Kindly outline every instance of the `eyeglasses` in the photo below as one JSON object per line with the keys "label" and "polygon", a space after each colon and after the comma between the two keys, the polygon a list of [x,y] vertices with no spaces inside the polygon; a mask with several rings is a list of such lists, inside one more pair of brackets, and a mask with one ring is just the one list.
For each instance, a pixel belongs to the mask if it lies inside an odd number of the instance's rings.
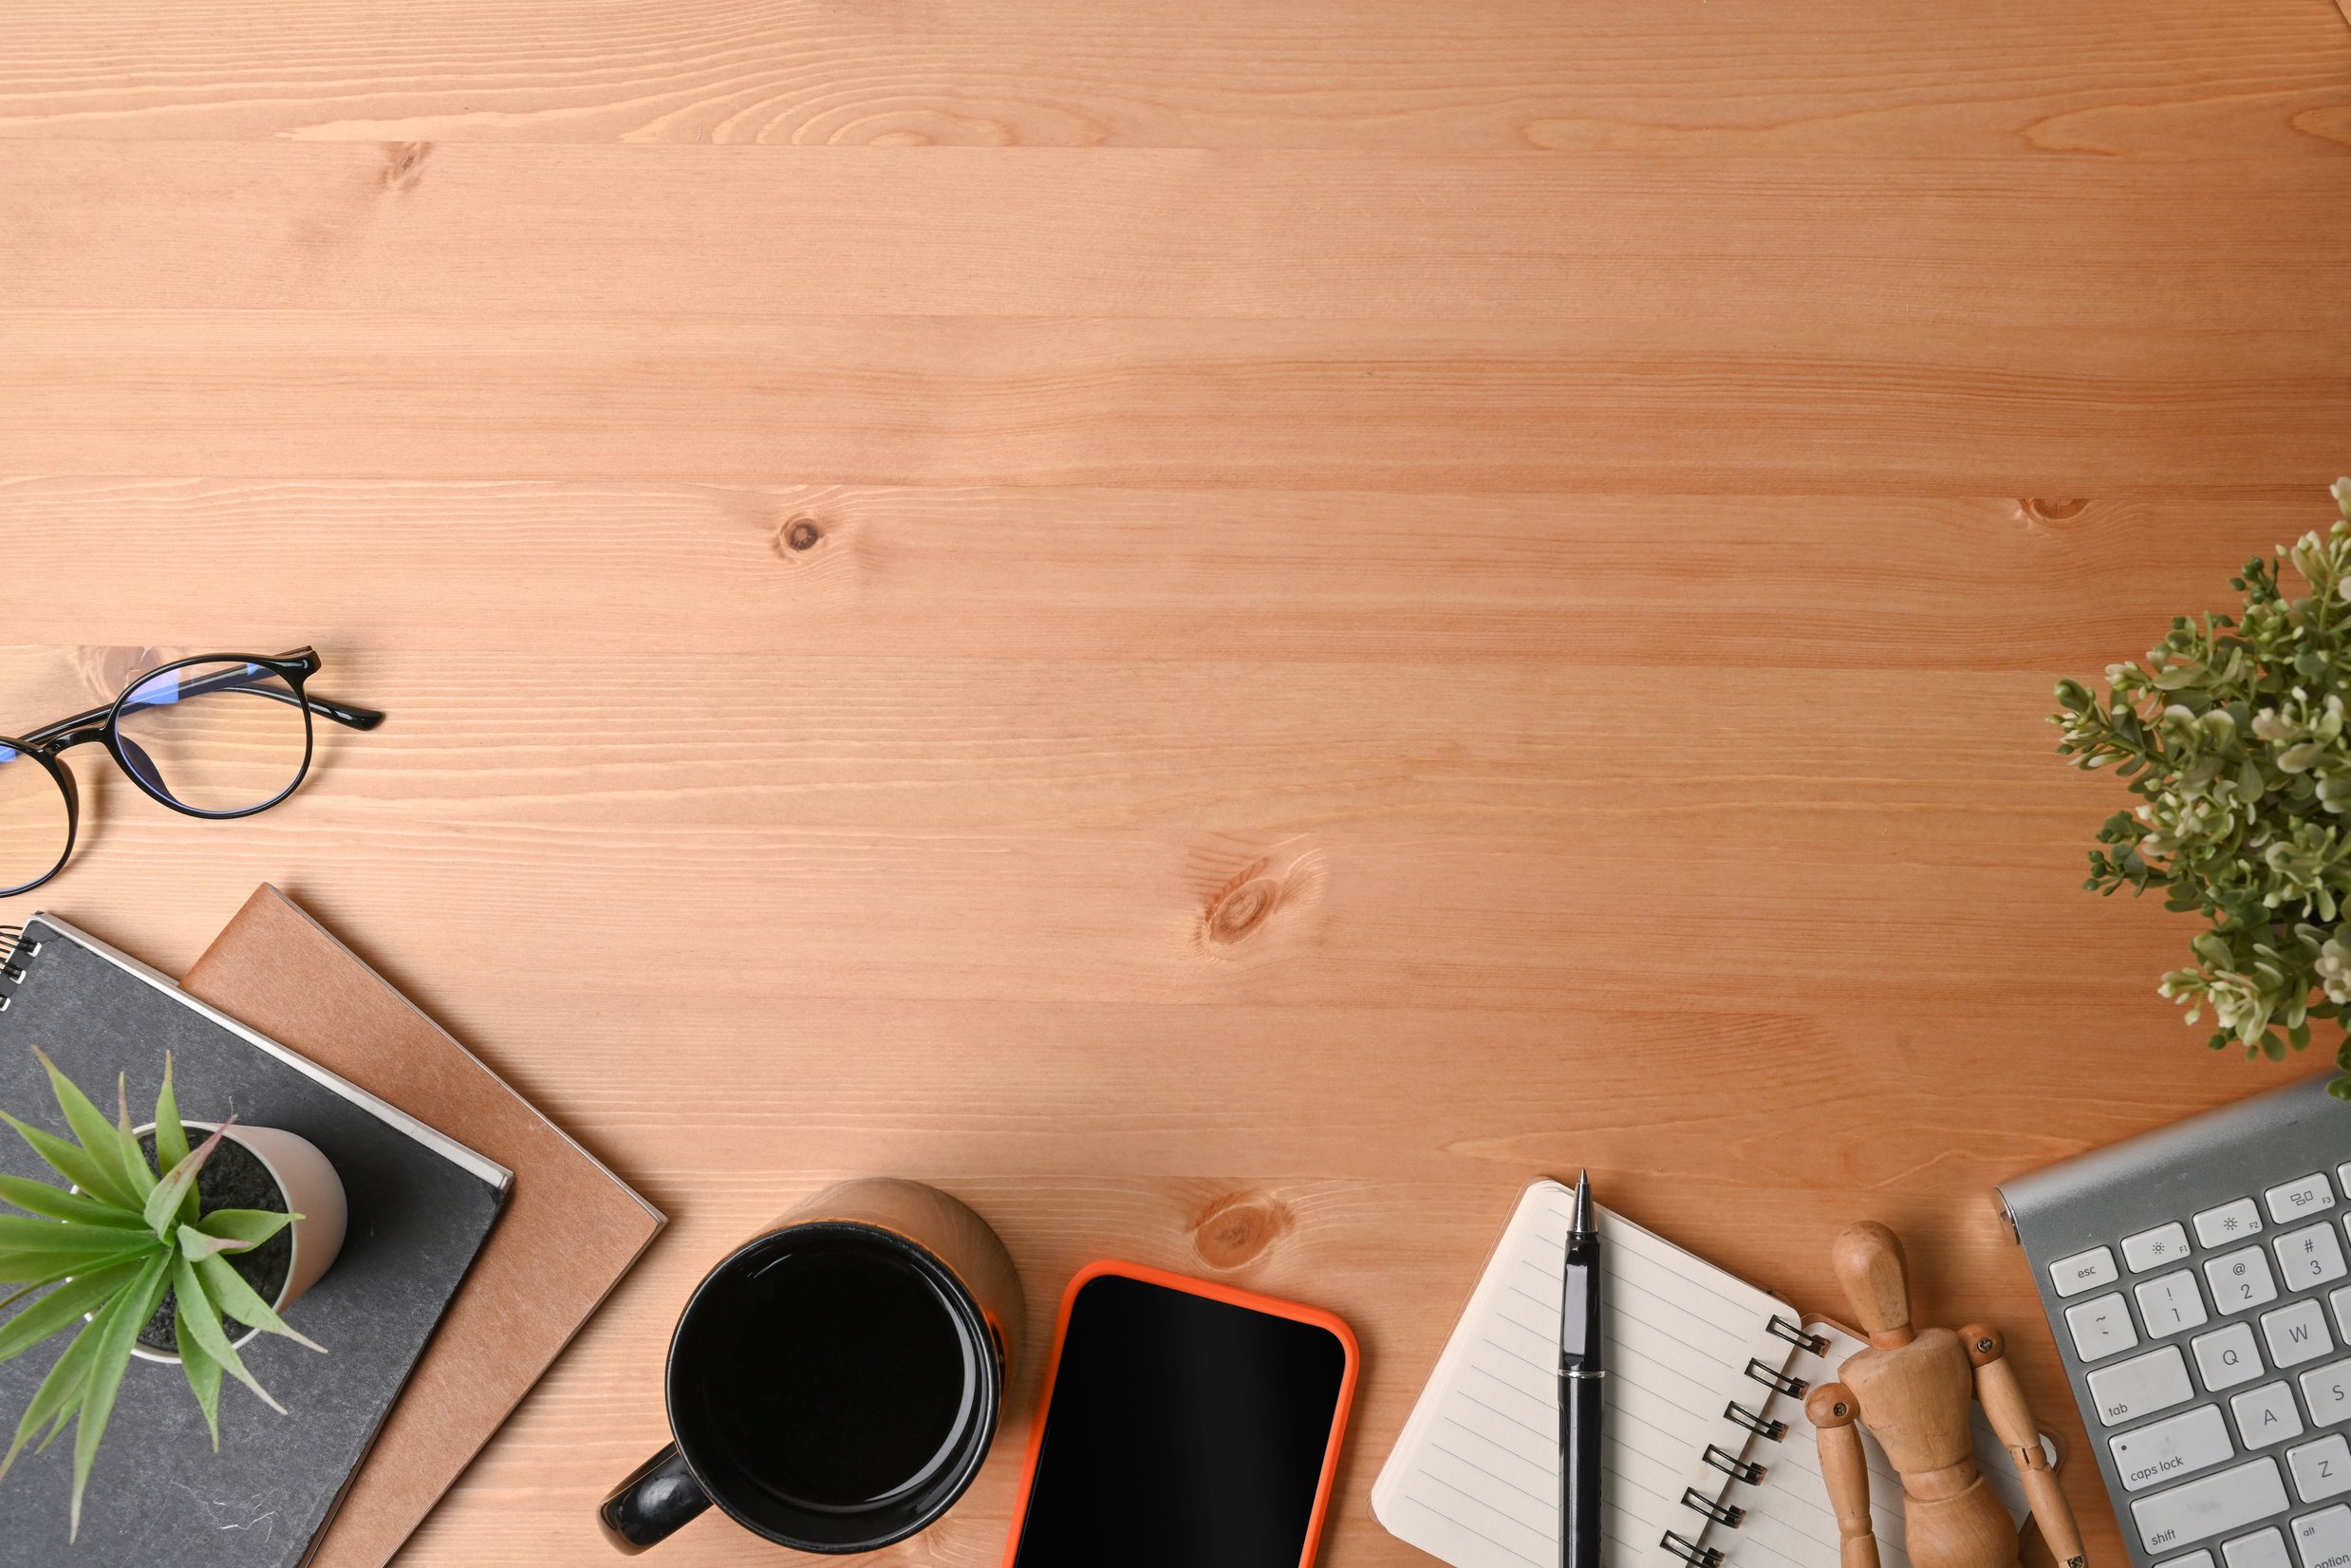
{"label": "eyeglasses", "polygon": [[167,808],[198,818],[230,819],[255,814],[283,801],[301,784],[311,763],[313,713],[351,729],[369,730],[383,722],[383,714],[308,695],[304,682],[322,665],[319,654],[308,647],[278,656],[215,654],[184,659],[135,678],[113,702],[47,725],[20,739],[0,736],[0,898],[28,892],[55,877],[71,854],[79,821],[79,797],[73,773],[58,759],[63,752],[83,744],[101,743],[139,788]]}

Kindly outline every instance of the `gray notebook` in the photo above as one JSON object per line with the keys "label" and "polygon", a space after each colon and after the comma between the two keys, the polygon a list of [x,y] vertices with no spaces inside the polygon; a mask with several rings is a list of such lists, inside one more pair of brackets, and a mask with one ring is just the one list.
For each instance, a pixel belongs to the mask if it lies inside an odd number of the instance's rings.
{"label": "gray notebook", "polygon": [[[238,1119],[292,1131],[314,1143],[337,1168],[349,1201],[346,1241],[331,1269],[288,1313],[288,1322],[328,1349],[325,1355],[261,1335],[239,1353],[289,1414],[279,1416],[231,1380],[222,1387],[218,1454],[178,1366],[133,1361],[87,1486],[79,1544],[66,1546],[71,1435],[0,1478],[0,1568],[172,1562],[177,1568],[290,1568],[304,1561],[496,1219],[513,1178],[508,1171],[180,992],[171,980],[50,917],[35,915],[0,970],[0,1108],[60,1135],[68,1133],[31,1046],[39,1046],[101,1104],[111,1106],[117,1073],[127,1073],[135,1121],[152,1111],[168,1049],[181,1114],[195,1120]],[[0,1368],[0,1447],[66,1340],[60,1337]],[[51,1181],[56,1178],[15,1135],[0,1129],[0,1171]]]}

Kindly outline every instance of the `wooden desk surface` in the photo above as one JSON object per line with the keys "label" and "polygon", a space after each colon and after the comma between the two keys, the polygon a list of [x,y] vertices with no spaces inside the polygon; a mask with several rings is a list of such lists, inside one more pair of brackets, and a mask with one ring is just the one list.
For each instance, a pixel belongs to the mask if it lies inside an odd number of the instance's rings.
{"label": "wooden desk surface", "polygon": [[[167,815],[77,755],[96,818],[76,866],[37,901],[176,968],[263,878],[287,886],[676,1218],[671,1231],[404,1554],[412,1568],[602,1561],[590,1504],[663,1437],[657,1374],[667,1325],[699,1272],[768,1216],[844,1172],[896,1172],[944,1184],[994,1219],[1023,1265],[1039,1324],[1075,1265],[1112,1253],[1320,1302],[1356,1324],[1369,1366],[1325,1560],[1335,1568],[1418,1563],[1369,1517],[1367,1490],[1521,1183],[1589,1164],[1611,1203],[1807,1308],[1836,1307],[1826,1244],[1860,1215],[1908,1236],[1927,1314],[2006,1322],[2045,1420],[2080,1443],[2019,1256],[1987,1206],[1996,1179],[2257,1089],[2272,1073],[2209,1056],[2153,989],[2191,929],[2160,909],[2080,893],[2083,848],[2117,796],[2051,755],[2049,684],[2146,648],[2174,611],[2217,605],[2245,555],[2329,518],[2323,486],[2351,463],[2351,28],[2329,0],[1610,0],[590,4],[590,0],[17,0],[0,41],[0,730],[67,712],[161,651],[321,645],[328,690],[393,712],[375,736],[335,735],[314,786],[265,818],[210,826]],[[993,1568],[1038,1373],[1039,1328],[997,1462],[952,1521],[886,1560]],[[662,1552],[670,1568],[779,1560],[714,1517]],[[2069,1483],[2100,1562],[2122,1560],[2089,1466]]]}

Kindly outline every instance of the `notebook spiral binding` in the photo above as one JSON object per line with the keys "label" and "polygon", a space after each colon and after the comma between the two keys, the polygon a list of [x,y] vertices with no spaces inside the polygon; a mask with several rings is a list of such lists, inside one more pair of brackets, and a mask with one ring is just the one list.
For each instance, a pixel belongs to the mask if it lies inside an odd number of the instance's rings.
{"label": "notebook spiral binding", "polygon": [[22,984],[27,973],[17,960],[38,956],[42,943],[28,940],[24,926],[0,924],[0,1012],[8,1011],[13,995],[7,987]]}
{"label": "notebook spiral binding", "polygon": [[1801,1398],[1810,1386],[1806,1380],[1774,1371],[1758,1359],[1751,1358],[1744,1372],[1747,1377],[1763,1385],[1776,1392],[1793,1398]]}
{"label": "notebook spiral binding", "polygon": [[1767,1473],[1767,1467],[1759,1463],[1742,1460],[1739,1455],[1717,1445],[1708,1444],[1704,1456],[1707,1464],[1736,1480],[1751,1485],[1760,1484]]}
{"label": "notebook spiral binding", "polygon": [[1745,1510],[1739,1506],[1707,1497],[1693,1487],[1686,1488],[1681,1500],[1684,1505],[1701,1514],[1711,1522],[1733,1528],[1739,1527],[1745,1518]]}
{"label": "notebook spiral binding", "polygon": [[[1746,1509],[1689,1486],[1679,1501],[1712,1525],[1738,1529],[1746,1519]],[[1760,1484],[1768,1468],[1719,1445],[1709,1444],[1704,1452],[1705,1463],[1739,1483]],[[1785,1440],[1787,1423],[1767,1417],[1734,1401],[1725,1408],[1724,1418],[1745,1431],[1774,1443]],[[1800,1400],[1811,1388],[1807,1380],[1773,1369],[1758,1358],[1750,1358],[1744,1374],[1778,1394]],[[1660,1547],[1692,1568],[1722,1568],[1724,1554],[1718,1549],[1705,1548],[1670,1530],[1660,1541]],[[1830,1346],[1825,1336],[1807,1333],[1801,1324],[1775,1315],[1767,1324],[1770,1335],[1814,1355],[1824,1354]]]}
{"label": "notebook spiral binding", "polygon": [[1776,1315],[1769,1319],[1767,1330],[1771,1335],[1814,1355],[1824,1355],[1831,1346],[1827,1336],[1805,1332],[1800,1323]]}
{"label": "notebook spiral binding", "polygon": [[1720,1568],[1724,1561],[1724,1553],[1718,1549],[1703,1547],[1674,1532],[1669,1531],[1659,1543],[1664,1550],[1694,1568]]}

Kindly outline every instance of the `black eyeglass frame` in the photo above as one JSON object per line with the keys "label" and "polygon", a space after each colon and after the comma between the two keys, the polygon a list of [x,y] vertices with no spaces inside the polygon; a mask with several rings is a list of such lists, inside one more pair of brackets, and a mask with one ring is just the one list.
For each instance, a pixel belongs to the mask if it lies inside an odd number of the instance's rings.
{"label": "black eyeglass frame", "polygon": [[[283,802],[304,783],[315,754],[313,714],[352,729],[370,731],[384,721],[384,713],[312,696],[306,689],[307,679],[322,667],[322,659],[314,649],[307,646],[275,656],[231,653],[206,654],[177,660],[135,676],[112,702],[46,725],[20,739],[0,735],[0,749],[11,749],[41,763],[58,785],[66,804],[66,839],[57,862],[36,879],[0,891],[0,899],[32,891],[58,876],[69,860],[78,839],[80,795],[74,775],[60,758],[62,753],[84,744],[102,744],[124,775],[145,794],[172,811],[203,820],[229,820],[254,815]],[[305,754],[300,767],[283,791],[260,804],[230,811],[206,811],[175,799],[151,781],[125,756],[118,722],[133,696],[155,679],[178,669],[212,663],[232,663],[256,667],[285,680],[289,692],[247,686],[252,694],[296,704],[305,716]]]}

